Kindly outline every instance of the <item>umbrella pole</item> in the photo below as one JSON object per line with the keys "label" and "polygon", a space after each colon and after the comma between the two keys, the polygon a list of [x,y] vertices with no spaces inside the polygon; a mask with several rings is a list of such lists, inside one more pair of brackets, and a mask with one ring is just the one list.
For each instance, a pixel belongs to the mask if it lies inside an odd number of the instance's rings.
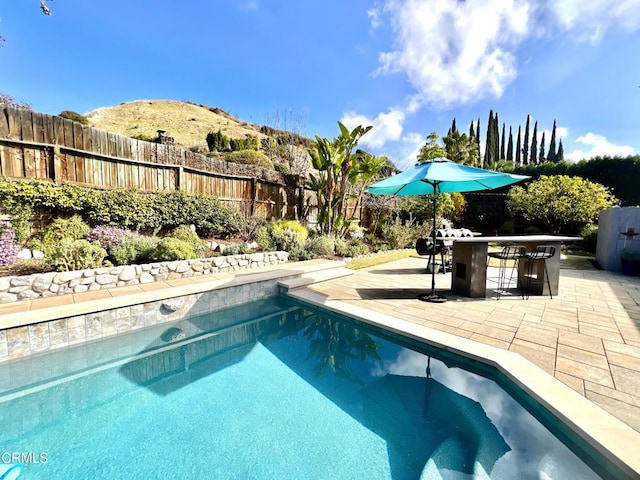
{"label": "umbrella pole", "polygon": [[447,301],[446,297],[439,295],[435,294],[435,265],[436,257],[435,253],[436,249],[436,184],[434,184],[433,201],[432,208],[433,206],[433,217],[432,240],[432,253],[433,253],[431,265],[432,272],[432,278],[431,293],[428,295],[420,295],[419,298],[421,300],[433,303],[443,303]]}

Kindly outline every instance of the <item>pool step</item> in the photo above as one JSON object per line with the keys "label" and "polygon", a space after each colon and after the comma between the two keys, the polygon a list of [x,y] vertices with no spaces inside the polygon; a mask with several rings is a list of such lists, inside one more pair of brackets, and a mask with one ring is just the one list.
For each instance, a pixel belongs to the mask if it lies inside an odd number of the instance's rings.
{"label": "pool step", "polygon": [[283,293],[293,289],[307,286],[311,284],[317,283],[342,277],[351,275],[355,272],[344,267],[338,267],[327,269],[304,273],[299,277],[282,280],[277,283]]}

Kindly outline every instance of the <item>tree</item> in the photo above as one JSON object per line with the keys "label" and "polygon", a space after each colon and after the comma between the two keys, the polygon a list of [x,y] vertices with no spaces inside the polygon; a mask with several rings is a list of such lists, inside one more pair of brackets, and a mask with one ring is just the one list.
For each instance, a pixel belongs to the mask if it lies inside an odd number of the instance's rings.
{"label": "tree", "polygon": [[548,162],[556,162],[557,160],[556,145],[556,120],[554,119],[553,127],[551,137],[547,159]]}
{"label": "tree", "polygon": [[498,115],[497,111],[494,118],[493,127],[494,149],[493,165],[500,160],[500,139],[499,124]]}
{"label": "tree", "polygon": [[478,147],[476,142],[465,134],[461,134],[456,130],[455,132],[443,138],[443,143],[445,144],[446,156],[449,159],[457,163],[468,165],[477,166],[478,151]]}
{"label": "tree", "polygon": [[512,215],[520,214],[527,220],[545,225],[551,233],[558,233],[570,227],[573,232],[577,232],[586,225],[597,222],[600,212],[619,203],[606,187],[582,178],[563,175],[550,176],[542,175],[526,187],[518,186],[512,187],[507,196],[507,208]]}
{"label": "tree", "polygon": [[510,125],[509,134],[507,147],[506,156],[506,160],[513,162],[513,143],[512,128]]}
{"label": "tree", "polygon": [[312,148],[309,152],[313,167],[318,171],[318,175],[310,174],[306,185],[316,192],[318,205],[318,226],[322,234],[333,234],[338,235],[344,233],[349,223],[346,213],[347,206],[345,201],[350,193],[350,187],[357,179],[357,175],[352,175],[351,170],[358,167],[358,157],[353,152],[360,138],[374,127],[370,126],[358,126],[350,131],[339,121],[340,135],[331,141],[325,138],[317,136]]}
{"label": "tree", "polygon": [[529,162],[528,156],[529,154],[529,133],[530,115],[527,115],[525,130],[524,137],[522,152],[523,164],[528,166]]}
{"label": "tree", "polygon": [[516,165],[520,166],[522,165],[521,154],[521,128],[519,125],[518,132],[516,150],[516,156],[515,161]]}
{"label": "tree", "polygon": [[538,157],[537,152],[537,120],[534,125],[533,135],[532,137],[530,155],[530,163],[532,164],[536,164],[537,162]]}
{"label": "tree", "polygon": [[556,162],[560,162],[564,161],[564,153],[562,141],[560,138],[558,149],[556,156]]}
{"label": "tree", "polygon": [[499,159],[502,160],[506,159],[506,152],[505,148],[506,136],[506,126],[504,122],[503,122],[501,139],[500,146],[500,154]]}
{"label": "tree", "polygon": [[417,163],[419,164],[435,158],[439,158],[446,157],[447,153],[446,149],[440,144],[440,138],[436,132],[431,132],[427,137],[427,141],[420,149],[417,158]]}
{"label": "tree", "polygon": [[485,149],[484,155],[483,168],[489,169],[492,168],[495,158],[495,141],[493,123],[494,125],[494,119],[493,110],[490,110],[490,113],[488,121],[486,138]]}
{"label": "tree", "polygon": [[545,162],[545,132],[543,131],[541,140],[538,164],[541,164]]}
{"label": "tree", "polygon": [[358,211],[362,202],[362,199],[366,190],[377,178],[379,173],[382,169],[389,161],[387,157],[383,156],[378,157],[361,150],[357,150],[354,157],[355,161],[355,166],[351,169],[349,182],[356,188],[356,202],[352,210],[351,215],[347,215],[347,218],[356,217]]}
{"label": "tree", "polygon": [[450,128],[448,132],[448,136],[449,135],[453,133],[458,132],[458,130],[456,124],[456,120],[454,116],[452,123],[452,125]]}

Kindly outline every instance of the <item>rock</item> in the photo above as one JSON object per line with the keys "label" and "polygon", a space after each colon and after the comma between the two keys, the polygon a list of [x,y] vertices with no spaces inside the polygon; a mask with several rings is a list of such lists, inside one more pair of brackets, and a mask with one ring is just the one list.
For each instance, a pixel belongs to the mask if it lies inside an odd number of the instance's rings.
{"label": "rock", "polygon": [[69,271],[67,272],[61,272],[56,275],[53,279],[53,283],[61,285],[69,282],[74,279],[82,277],[82,271]]}
{"label": "rock", "polygon": [[151,273],[145,272],[141,274],[140,279],[140,283],[143,284],[153,283],[154,281],[154,277],[150,274]]}
{"label": "rock", "polygon": [[52,276],[42,275],[38,275],[33,279],[32,289],[36,292],[40,293],[48,290],[51,284],[52,280]]}
{"label": "rock", "polygon": [[184,306],[184,299],[175,299],[177,300],[170,301],[166,301],[161,304],[162,308],[170,312],[174,312],[178,310]]}
{"label": "rock", "polygon": [[10,286],[10,282],[9,279],[4,278],[0,278],[0,292],[2,291],[6,291],[8,290]]}
{"label": "rock", "polygon": [[25,260],[30,259],[33,257],[32,253],[30,249],[22,249],[17,253],[16,257],[19,259]]}
{"label": "rock", "polygon": [[136,278],[136,273],[135,268],[127,266],[123,268],[118,277],[120,281],[122,281],[126,282]]}
{"label": "rock", "polygon": [[5,303],[9,303],[17,301],[18,298],[17,295],[6,293],[0,293],[0,304]]}
{"label": "rock", "polygon": [[32,257],[35,259],[41,259],[45,257],[45,253],[39,250],[32,250]]}
{"label": "rock", "polygon": [[95,280],[98,284],[106,287],[106,286],[111,284],[115,285],[117,283],[118,277],[114,275],[108,274],[102,274],[96,276]]}

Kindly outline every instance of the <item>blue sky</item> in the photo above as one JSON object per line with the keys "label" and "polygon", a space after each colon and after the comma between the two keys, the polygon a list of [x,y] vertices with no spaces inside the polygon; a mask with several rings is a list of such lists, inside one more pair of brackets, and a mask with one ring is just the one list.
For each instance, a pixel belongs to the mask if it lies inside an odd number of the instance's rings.
{"label": "blue sky", "polygon": [[298,129],[304,136],[336,137],[339,120],[351,127],[359,124],[375,126],[359,143],[373,154],[389,156],[400,169],[413,165],[418,150],[431,131],[445,136],[455,116],[459,130],[468,132],[470,122],[479,118],[483,140],[490,108],[499,113],[499,123],[524,128],[527,114],[538,123],[539,137],[545,129],[547,148],[554,119],[568,159],[575,160],[596,155],[627,155],[640,153],[640,0],[465,0],[309,1],[259,0],[173,0],[49,1],[53,16],[42,15],[38,0],[0,0],[0,34],[7,39],[0,48],[0,92],[31,104],[34,110],[57,115],[66,109],[85,114],[98,108],[141,99],[172,99],[219,107],[244,120],[257,124],[271,123],[277,112],[297,118]]}

